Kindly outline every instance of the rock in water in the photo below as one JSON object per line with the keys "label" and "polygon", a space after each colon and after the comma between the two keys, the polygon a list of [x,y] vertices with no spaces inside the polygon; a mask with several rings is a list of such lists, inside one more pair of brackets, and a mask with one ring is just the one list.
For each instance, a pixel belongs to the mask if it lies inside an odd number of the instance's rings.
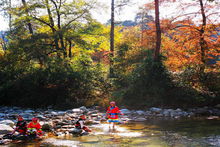
{"label": "rock in water", "polygon": [[0,145],[6,145],[10,143],[12,141],[8,139],[3,139],[5,140],[0,140]]}
{"label": "rock in water", "polygon": [[153,107],[149,109],[151,110],[150,111],[157,113],[159,113],[163,110],[160,108]]}
{"label": "rock in water", "polygon": [[130,110],[126,109],[121,109],[120,111],[124,114],[130,114],[132,112]]}
{"label": "rock in water", "polygon": [[83,130],[79,129],[73,128],[75,129],[71,129],[69,132],[69,133],[74,134],[81,134],[83,132],[81,131]]}
{"label": "rock in water", "polygon": [[5,134],[9,133],[13,131],[13,128],[8,125],[2,124],[0,124],[0,134]]}
{"label": "rock in water", "polygon": [[59,115],[57,112],[53,111],[50,113],[55,116]]}
{"label": "rock in water", "polygon": [[10,125],[11,127],[14,126],[14,122],[10,120],[2,120],[1,122],[0,120],[0,124]]}
{"label": "rock in water", "polygon": [[76,113],[82,113],[84,111],[80,110],[82,109],[76,108],[71,110],[73,111],[71,112]]}
{"label": "rock in water", "polygon": [[135,112],[139,115],[141,115],[145,114],[145,112],[140,110],[139,110]]}
{"label": "rock in water", "polygon": [[143,121],[146,121],[148,119],[144,118],[136,118],[135,122],[136,121],[141,121],[139,122]]}
{"label": "rock in water", "polygon": [[89,110],[84,106],[83,106],[79,108],[81,110],[85,113],[87,113]]}
{"label": "rock in water", "polygon": [[42,126],[42,130],[45,131],[51,131],[52,127],[51,125],[47,124],[43,124]]}
{"label": "rock in water", "polygon": [[64,111],[60,111],[56,113],[58,113],[58,115],[65,115],[67,113]]}
{"label": "rock in water", "polygon": [[27,110],[23,112],[27,113],[35,113],[35,111],[31,110]]}
{"label": "rock in water", "polygon": [[3,117],[5,117],[5,114],[4,113],[0,113],[0,118]]}

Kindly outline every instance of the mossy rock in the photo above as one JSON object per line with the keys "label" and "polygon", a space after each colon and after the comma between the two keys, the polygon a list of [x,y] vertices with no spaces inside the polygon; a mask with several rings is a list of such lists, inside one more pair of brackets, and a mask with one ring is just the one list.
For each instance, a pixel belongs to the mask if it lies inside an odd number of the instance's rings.
{"label": "mossy rock", "polygon": [[52,127],[51,125],[47,124],[43,124],[42,126],[42,130],[47,132],[51,131]]}

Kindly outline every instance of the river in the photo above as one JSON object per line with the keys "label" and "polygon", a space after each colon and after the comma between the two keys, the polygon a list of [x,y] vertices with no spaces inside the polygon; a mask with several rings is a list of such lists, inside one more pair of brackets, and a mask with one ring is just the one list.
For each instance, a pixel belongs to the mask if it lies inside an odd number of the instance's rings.
{"label": "river", "polygon": [[90,126],[93,131],[90,135],[77,137],[78,136],[69,135],[57,137],[52,137],[45,139],[41,141],[31,142],[26,142],[16,143],[8,145],[10,147],[55,147],[57,146],[86,147],[137,147],[141,146],[148,147],[214,147],[220,147],[220,120],[203,118],[192,118],[188,119],[155,119],[149,120],[145,122],[135,122],[123,124],[117,126],[116,130],[110,130],[108,124],[102,124]]}

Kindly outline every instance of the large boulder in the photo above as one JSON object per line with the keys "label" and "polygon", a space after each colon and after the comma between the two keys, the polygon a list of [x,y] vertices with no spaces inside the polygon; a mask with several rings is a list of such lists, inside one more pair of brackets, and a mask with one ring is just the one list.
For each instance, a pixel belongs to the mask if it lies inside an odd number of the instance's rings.
{"label": "large boulder", "polygon": [[170,116],[170,111],[171,113],[170,109],[166,109],[162,112],[163,116],[168,117]]}
{"label": "large boulder", "polygon": [[0,124],[3,124],[11,126],[11,127],[14,126],[15,123],[13,121],[9,120],[2,120],[1,122],[0,120]]}
{"label": "large boulder", "polygon": [[139,110],[135,112],[139,115],[141,115],[145,114],[145,112],[141,110]]}
{"label": "large boulder", "polygon": [[124,114],[131,114],[131,111],[127,109],[121,109],[120,111]]}
{"label": "large boulder", "polygon": [[146,111],[145,114],[147,116],[151,116],[152,115],[151,111]]}
{"label": "large boulder", "polygon": [[0,134],[5,134],[9,133],[13,131],[13,128],[8,125],[4,124],[0,124]]}
{"label": "large boulder", "polygon": [[56,112],[54,111],[53,111],[50,113],[54,116],[60,115]]}
{"label": "large boulder", "polygon": [[35,111],[31,110],[26,110],[23,112],[28,113],[35,113]]}
{"label": "large boulder", "polygon": [[40,114],[35,117],[39,118],[41,120],[45,120],[46,118],[46,117]]}
{"label": "large boulder", "polygon": [[87,113],[89,110],[84,106],[83,106],[79,108],[81,110],[85,113]]}
{"label": "large boulder", "polygon": [[183,111],[179,108],[178,108],[174,111],[178,112],[182,112]]}
{"label": "large boulder", "polygon": [[64,111],[58,111],[58,113],[57,111],[58,115],[62,115],[62,116],[66,114],[66,112]]}
{"label": "large boulder", "polygon": [[151,110],[150,111],[155,113],[159,113],[163,110],[160,108],[153,107],[149,109]]}
{"label": "large boulder", "polygon": [[79,108],[75,108],[71,110],[73,111],[71,112],[76,113],[83,113],[83,111]]}

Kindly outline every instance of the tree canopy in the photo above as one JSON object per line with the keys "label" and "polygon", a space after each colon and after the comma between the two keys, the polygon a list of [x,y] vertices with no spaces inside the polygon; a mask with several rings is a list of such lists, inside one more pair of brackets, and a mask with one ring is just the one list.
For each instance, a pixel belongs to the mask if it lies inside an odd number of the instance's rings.
{"label": "tree canopy", "polygon": [[[16,105],[30,107],[46,107],[50,105],[55,107],[64,108],[82,105],[104,105],[110,100],[114,99],[124,105],[135,108],[139,108],[151,106],[170,106],[174,107],[181,106],[187,107],[191,106],[212,105],[220,102],[220,41],[220,23],[217,17],[220,14],[218,10],[219,2],[212,0],[207,1],[203,0],[198,0],[187,2],[176,0],[151,1],[141,7],[134,20],[127,20],[120,22],[112,20],[111,27],[109,23],[103,24],[94,19],[92,14],[94,10],[99,11],[100,6],[96,0],[21,0],[16,3],[10,3],[14,1],[1,1],[0,6],[10,21],[10,30],[0,33],[0,105]],[[161,13],[166,9],[171,7],[170,3],[179,10],[177,13],[167,16]],[[116,1],[114,8],[119,6],[122,10],[126,4],[130,5],[130,1]],[[109,70],[114,70],[114,76],[109,76]],[[194,11],[188,11],[193,8]]]}

